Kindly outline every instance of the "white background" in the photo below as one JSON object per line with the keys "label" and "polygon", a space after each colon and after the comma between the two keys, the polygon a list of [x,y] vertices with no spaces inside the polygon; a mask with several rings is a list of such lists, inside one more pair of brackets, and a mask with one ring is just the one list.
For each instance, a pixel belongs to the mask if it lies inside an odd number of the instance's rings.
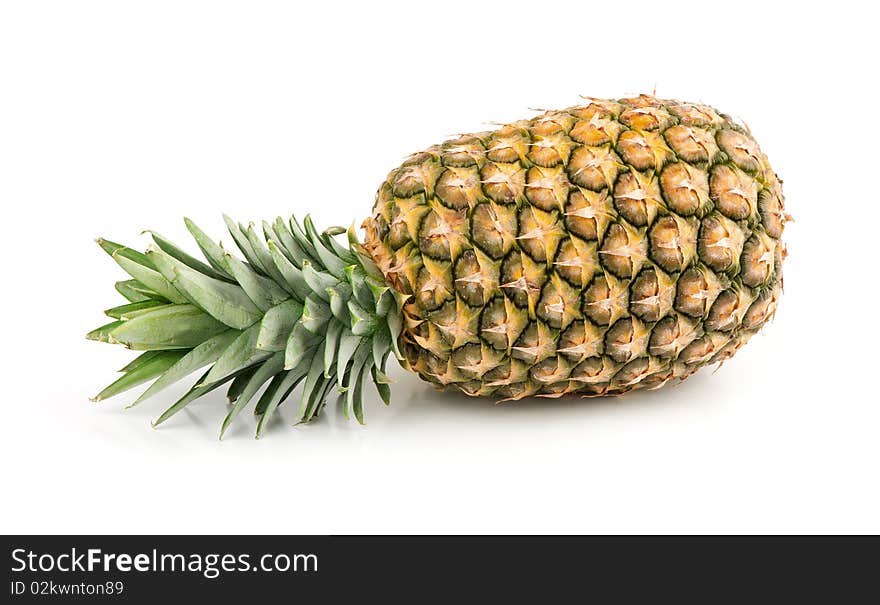
{"label": "white background", "polygon": [[[876,22],[859,3],[690,2],[409,2],[394,6],[379,3],[7,2],[0,8],[0,175],[3,342],[0,532],[443,532],[879,532],[880,528],[878,365],[878,104]],[[223,211],[245,221],[311,211],[320,225],[358,223],[369,212],[378,182],[409,153],[457,133],[531,115],[529,107],[557,108],[577,103],[578,95],[617,96],[654,90],[659,96],[706,102],[745,120],[785,183],[788,210],[797,218],[786,230],[785,294],[775,321],[717,373],[706,370],[677,387],[602,401],[536,400],[501,406],[434,390],[398,368],[390,409],[371,394],[365,428],[331,415],[310,426],[291,427],[291,404],[262,440],[253,440],[254,419],[247,413],[222,443],[216,437],[225,408],[222,392],[199,401],[156,431],[149,424],[183,387],[126,412],[132,394],[94,405],[88,401],[132,354],[82,337],[118,299],[111,284],[123,274],[91,241],[98,235],[145,246],[145,227],[186,242],[181,216],[187,214],[220,239]]]}

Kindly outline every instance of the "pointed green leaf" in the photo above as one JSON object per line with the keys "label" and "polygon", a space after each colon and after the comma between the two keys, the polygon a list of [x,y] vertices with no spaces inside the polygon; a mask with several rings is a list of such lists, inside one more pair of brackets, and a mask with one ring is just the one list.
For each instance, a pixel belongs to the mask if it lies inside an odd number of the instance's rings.
{"label": "pointed green leaf", "polygon": [[391,343],[389,334],[384,330],[377,330],[373,336],[372,343],[372,350],[373,364],[377,366],[381,366],[390,349]]}
{"label": "pointed green leaf", "polygon": [[209,372],[205,382],[211,383],[220,380],[224,377],[239,371],[266,359],[271,356],[272,352],[262,351],[256,348],[256,342],[260,328],[259,324],[255,324],[237,336],[235,340],[228,346]]}
{"label": "pointed green leaf", "polygon": [[128,407],[132,407],[151,397],[195,371],[215,362],[240,333],[235,330],[229,329],[207,340],[178,359],[178,361],[166,371],[143,393]]}
{"label": "pointed green leaf", "polygon": [[344,379],[347,371],[349,362],[361,343],[361,338],[347,331],[343,331],[340,337],[340,341],[337,354],[337,382],[340,387],[345,387]]}
{"label": "pointed green leaf", "polygon": [[132,349],[139,350],[193,348],[210,338],[226,330],[226,326],[193,305],[180,304],[165,306],[150,310],[141,315],[122,323],[110,332],[109,337],[113,342],[118,342]]}
{"label": "pointed green leaf", "polygon": [[184,218],[185,224],[188,230],[212,267],[226,278],[231,280],[231,276],[227,273],[223,257],[223,251],[221,247],[211,239],[192,221],[188,218]]}
{"label": "pointed green leaf", "polygon": [[260,438],[264,429],[275,411],[280,404],[290,393],[302,379],[303,373],[296,370],[291,370],[284,374],[280,374],[274,379],[272,384],[267,389],[257,407],[263,410],[257,425],[255,437]]}
{"label": "pointed green leaf", "polygon": [[156,269],[150,260],[142,253],[129,247],[99,237],[96,241],[103,250],[112,257],[119,256],[149,269]]}
{"label": "pointed green leaf", "polygon": [[240,226],[233,221],[229,216],[223,214],[223,218],[227,226],[228,230],[234,241],[246,259],[252,266],[255,271],[265,274],[265,270],[261,266],[257,257],[248,240]]}
{"label": "pointed green leaf", "polygon": [[291,216],[289,223],[292,235],[295,241],[310,257],[304,260],[309,260],[315,267],[317,271],[322,271],[324,268],[319,256],[315,253],[307,235],[297,220],[295,216]]}
{"label": "pointed green leaf", "polygon": [[244,233],[259,261],[260,265],[271,280],[279,283],[283,281],[283,278],[276,268],[264,241],[260,238],[255,229],[253,224],[250,224]]}
{"label": "pointed green leaf", "polygon": [[164,372],[186,354],[185,350],[179,351],[164,351],[125,374],[103,390],[91,400],[98,402],[126,391],[152,379]]}
{"label": "pointed green leaf", "polygon": [[303,388],[300,408],[298,414],[299,418],[298,422],[308,422],[312,416],[317,402],[317,398],[324,386],[323,369],[323,357],[316,353],[311,360],[308,373]]}
{"label": "pointed green leaf", "polygon": [[171,306],[172,303],[161,302],[158,305],[151,307],[127,311],[119,317],[125,321],[127,321],[134,318],[160,308],[168,306]]}
{"label": "pointed green leaf", "polygon": [[276,375],[264,391],[255,407],[255,413],[258,408],[260,417],[257,424],[255,438],[260,439],[264,426],[267,426],[268,419],[274,411],[274,407],[270,408],[275,400],[283,397],[285,390],[282,385],[290,372],[286,370],[280,374]]}
{"label": "pointed green leaf", "polygon": [[115,289],[125,298],[130,302],[140,302],[146,300],[154,299],[159,296],[135,280],[116,281]]}
{"label": "pointed green leaf", "polygon": [[346,302],[351,296],[351,287],[341,281],[336,288],[328,288],[327,292],[330,299],[329,307],[331,312],[335,318],[345,325],[350,325],[350,315],[346,306]]}
{"label": "pointed green leaf", "polygon": [[355,417],[361,425],[363,423],[362,394],[362,385],[363,379],[369,367],[370,348],[366,340],[357,348],[352,363],[352,369],[349,375],[349,381],[347,384],[346,401],[347,405],[354,413]]}
{"label": "pointed green leaf", "polygon": [[231,383],[227,391],[227,398],[229,403],[235,403],[239,398],[248,382],[262,365],[260,364],[247,369],[236,375],[236,376]]}
{"label": "pointed green leaf", "polygon": [[[333,381],[324,379],[322,383],[321,387],[316,396],[316,404],[311,420],[317,419],[325,406],[327,396],[333,385]],[[295,425],[300,423],[298,421]]]}
{"label": "pointed green leaf", "polygon": [[304,260],[302,270],[304,278],[312,292],[329,303],[329,296],[326,292],[328,288],[334,288],[340,281],[329,274],[316,270],[312,263]]}
{"label": "pointed green leaf", "polygon": [[274,242],[270,241],[268,244],[269,250],[276,267],[284,279],[281,283],[286,286],[287,291],[296,297],[299,301],[304,301],[307,296],[311,293],[311,290],[306,282],[301,270],[297,267],[285,256]]}
{"label": "pointed green leaf", "polygon": [[378,287],[374,285],[372,281],[368,281],[373,294],[373,298],[375,302],[375,315],[383,317],[394,307],[394,298],[389,286],[382,286]]}
{"label": "pointed green leaf", "polygon": [[304,355],[308,352],[320,341],[322,337],[314,334],[305,329],[302,324],[298,321],[295,325],[287,342],[285,350],[285,369],[290,369],[297,366],[302,359]]}
{"label": "pointed green leaf", "polygon": [[338,278],[343,278],[343,274],[346,264],[327,247],[316,230],[310,216],[308,214],[304,220],[305,230],[315,252],[328,272]]}
{"label": "pointed green leaf", "polygon": [[142,301],[130,303],[111,308],[104,311],[105,315],[113,318],[120,319],[131,313],[164,305],[164,302],[148,299]]}
{"label": "pointed green leaf", "polygon": [[279,216],[274,223],[274,230],[281,244],[281,249],[285,252],[288,259],[297,267],[301,268],[303,260],[312,259],[307,250],[295,240],[287,224]]}
{"label": "pointed green leaf", "polygon": [[[310,360],[304,360],[295,368],[290,370],[286,370],[282,373],[288,377],[287,388],[287,395],[302,379],[307,374]],[[254,408],[254,415],[259,416],[264,415],[271,400],[271,394],[264,394],[257,403]]]}
{"label": "pointed green leaf", "polygon": [[181,249],[175,244],[154,231],[147,231],[151,236],[158,247],[166,253],[199,273],[221,280],[227,280],[228,277],[216,270],[211,266],[193,257]]}
{"label": "pointed green leaf", "polygon": [[327,229],[322,233],[321,237],[325,244],[331,249],[333,253],[343,261],[344,265],[348,265],[357,262],[357,257],[347,248],[339,244],[334,236],[345,233],[347,229],[340,227],[332,227]]}
{"label": "pointed green leaf", "polygon": [[163,297],[174,303],[183,303],[187,302],[186,298],[164,277],[157,271],[133,261],[129,258],[118,253],[118,250],[113,256],[114,260],[132,277]]}
{"label": "pointed green leaf", "polygon": [[86,335],[86,339],[101,342],[110,343],[110,333],[119,327],[125,322],[118,320],[99,327],[93,330]]}
{"label": "pointed green leaf", "polygon": [[353,334],[360,336],[371,334],[375,327],[375,323],[373,317],[366,310],[361,307],[353,300],[349,300],[347,305],[351,318],[351,330]]}
{"label": "pointed green leaf", "polygon": [[318,297],[310,295],[306,298],[299,321],[300,324],[309,331],[315,334],[323,334],[324,328],[332,315],[327,304],[318,299]]}
{"label": "pointed green leaf", "polygon": [[366,307],[374,307],[374,302],[372,292],[367,282],[368,277],[360,267],[356,265],[351,265],[346,268],[346,277],[353,291],[354,296],[359,305]]}
{"label": "pointed green leaf", "polygon": [[288,300],[269,309],[262,319],[256,345],[258,349],[270,351],[284,351],[287,342],[295,324],[299,320],[303,308],[301,304],[293,300]]}
{"label": "pointed green leaf", "polygon": [[238,285],[216,279],[199,273],[163,252],[153,249],[147,253],[167,278],[192,301],[211,315],[228,326],[240,330],[252,325],[261,318],[262,312]]}
{"label": "pointed green leaf", "polygon": [[155,428],[183,409],[191,402],[203,396],[233,379],[235,374],[228,376],[217,382],[209,384],[205,384],[203,380],[206,374],[187,393],[171,406],[162,413],[151,425]]}
{"label": "pointed green leaf", "polygon": [[398,342],[399,337],[402,331],[403,321],[400,312],[396,311],[390,311],[385,317],[385,321],[388,327],[391,343],[391,347],[394,352],[397,359],[401,360],[405,359],[399,349]]}
{"label": "pointed green leaf", "polygon": [[255,370],[243,385],[235,401],[235,405],[229,410],[221,426],[220,435],[221,439],[236,416],[243,410],[263,384],[277,374],[283,371],[283,365],[284,355],[281,353],[277,353],[255,368]]}
{"label": "pointed green leaf", "polygon": [[260,275],[228,252],[224,257],[229,271],[250,299],[261,311],[265,311],[289,298],[289,294],[270,279]]}
{"label": "pointed green leaf", "polygon": [[348,231],[349,247],[351,251],[357,258],[358,262],[363,268],[366,274],[380,280],[384,280],[384,276],[379,268],[375,264],[369,254],[358,241],[354,226],[352,223]]}
{"label": "pointed green leaf", "polygon": [[343,325],[339,321],[330,321],[324,345],[324,377],[330,378],[334,367],[335,357],[341,334],[343,329]]}
{"label": "pointed green leaf", "polygon": [[154,350],[152,351],[146,351],[140,354],[125,366],[118,371],[122,373],[128,372],[136,369],[154,357],[162,353],[162,351]]}
{"label": "pointed green leaf", "polygon": [[391,395],[391,391],[387,381],[387,377],[375,365],[371,369],[371,374],[373,382],[382,400],[386,405],[390,405]]}

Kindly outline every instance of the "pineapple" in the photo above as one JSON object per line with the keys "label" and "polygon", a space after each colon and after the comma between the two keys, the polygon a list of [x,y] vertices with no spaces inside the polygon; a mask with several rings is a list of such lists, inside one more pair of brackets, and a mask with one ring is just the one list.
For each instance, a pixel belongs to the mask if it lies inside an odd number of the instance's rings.
{"label": "pineapple", "polygon": [[342,227],[319,233],[310,219],[262,223],[262,231],[225,219],[243,260],[226,251],[189,220],[185,222],[207,262],[194,258],[157,233],[145,254],[104,239],[98,242],[132,278],[115,286],[129,302],[106,312],[113,320],[87,337],[143,351],[97,399],[103,399],[149,381],[154,381],[132,406],[199,369],[207,368],[192,389],[157,418],[158,425],[207,392],[228,384],[229,407],[220,435],[268,382],[255,404],[258,437],[278,406],[302,383],[298,418],[305,423],[318,416],[331,392],[338,394],[343,412],[363,423],[363,399],[367,375],[386,404],[391,400],[385,363],[391,355],[433,385],[500,400],[541,397],[617,395],[636,388],[656,388],[730,357],[773,316],[782,289],[783,229],[786,222],[781,184],[748,130],[709,106],[642,96],[617,100],[586,99],[582,105],[506,125],[494,131],[461,136],[415,154],[390,173],[379,189],[362,244],[350,227],[347,247],[336,241]]}

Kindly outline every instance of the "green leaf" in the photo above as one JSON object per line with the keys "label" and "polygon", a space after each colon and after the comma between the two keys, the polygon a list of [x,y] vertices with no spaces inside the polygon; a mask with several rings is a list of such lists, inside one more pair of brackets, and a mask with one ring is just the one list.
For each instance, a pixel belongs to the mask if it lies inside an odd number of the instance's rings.
{"label": "green leaf", "polygon": [[325,244],[316,230],[310,216],[308,214],[304,220],[304,224],[306,232],[315,252],[328,272],[341,280],[346,264],[333,253]]}
{"label": "green leaf", "polygon": [[307,260],[308,260],[320,271],[324,269],[323,265],[320,260],[317,254],[313,252],[312,247],[309,242],[309,238],[297,220],[295,216],[290,217],[289,224],[293,238],[299,245],[309,256],[309,258],[304,260],[302,264]]}
{"label": "green leaf", "polygon": [[375,365],[371,369],[371,374],[373,382],[382,400],[386,405],[390,405],[391,395],[391,391],[389,386],[387,377]]}
{"label": "green leaf", "polygon": [[212,383],[266,359],[271,356],[272,352],[262,351],[255,347],[259,331],[259,324],[254,324],[236,337],[234,341],[229,345],[208,373],[205,382]]}
{"label": "green leaf", "polygon": [[143,393],[128,407],[132,407],[151,397],[195,371],[215,362],[238,335],[238,331],[229,329],[207,340],[184,355],[172,366],[166,371]]}
{"label": "green leaf", "polygon": [[383,317],[394,307],[394,298],[388,286],[376,287],[371,281],[367,281],[372,291],[375,304],[375,315]]}
{"label": "green leaf", "polygon": [[133,280],[120,281],[116,282],[115,289],[125,298],[131,302],[139,302],[157,298],[158,294],[148,289],[137,281]]}
{"label": "green leaf", "polygon": [[265,311],[289,298],[289,294],[270,279],[258,274],[231,254],[227,253],[224,257],[229,271],[250,299],[261,311]]}
{"label": "green leaf", "polygon": [[126,391],[152,379],[164,372],[186,354],[186,351],[163,351],[131,370],[100,392],[92,401],[98,402]]}
{"label": "green leaf", "polygon": [[334,287],[341,282],[329,274],[315,270],[314,266],[308,261],[303,262],[302,272],[305,280],[312,292],[327,302],[329,302],[329,296],[326,289]]}
{"label": "green leaf", "polygon": [[124,322],[109,333],[111,341],[118,342],[132,349],[139,350],[193,348],[210,338],[226,330],[226,326],[193,305],[177,304],[157,308]]}
{"label": "green leaf", "polygon": [[315,412],[314,417],[318,417],[320,413],[324,408],[326,403],[327,398],[336,381],[333,380],[326,380],[325,385],[320,395],[317,407]]}
{"label": "green leaf", "polygon": [[356,256],[348,249],[340,245],[334,236],[345,233],[347,229],[340,227],[332,227],[325,230],[321,235],[322,239],[325,243],[333,252],[339,258],[347,265],[357,262]]}
{"label": "green leaf", "polygon": [[356,256],[359,263],[367,274],[377,279],[383,280],[384,276],[379,268],[375,264],[369,254],[364,250],[362,245],[358,241],[353,223],[348,230],[348,234],[349,246],[351,250]]}
{"label": "green leaf", "polygon": [[385,316],[385,321],[388,327],[392,350],[394,351],[395,355],[398,360],[403,360],[404,358],[400,350],[399,351],[398,340],[403,326],[401,314],[396,311],[390,312]]}
{"label": "green leaf", "polygon": [[124,318],[128,319],[127,315],[133,312],[141,311],[163,305],[163,302],[149,299],[122,305],[105,310],[104,312],[107,316],[118,319]]}
{"label": "green leaf", "polygon": [[329,307],[315,296],[310,295],[306,298],[299,321],[300,324],[309,331],[315,334],[322,334],[327,323],[332,316]]}
{"label": "green leaf", "polygon": [[234,419],[249,402],[264,383],[283,370],[283,365],[284,355],[280,353],[276,353],[259,366],[257,366],[247,380],[242,382],[240,392],[236,398],[235,404],[228,412],[221,426],[220,435],[221,439]]}
{"label": "green leaf", "polygon": [[128,311],[120,316],[120,319],[127,321],[134,318],[152,311],[163,307],[170,306],[172,303],[163,302],[158,305],[151,307],[135,310]]}
{"label": "green leaf", "polygon": [[344,386],[343,382],[350,360],[361,343],[361,338],[345,330],[341,335],[337,355],[337,381],[340,387]]}
{"label": "green leaf", "polygon": [[354,356],[347,386],[346,399],[347,406],[353,411],[356,418],[360,424],[363,424],[362,391],[362,382],[368,368],[371,347],[367,346],[368,341],[364,340],[358,348]]}
{"label": "green leaf", "polygon": [[195,223],[188,218],[183,218],[188,230],[191,234],[202,252],[211,265],[217,272],[231,280],[231,277],[226,270],[225,264],[223,258],[224,253],[222,248],[205,234]]}
{"label": "green leaf", "polygon": [[285,369],[290,369],[296,367],[307,352],[311,350],[321,339],[321,337],[312,333],[305,329],[301,323],[297,322],[287,341],[285,351]]}
{"label": "green leaf", "polygon": [[334,366],[335,358],[341,334],[343,330],[343,326],[339,321],[332,320],[329,324],[324,345],[324,376],[330,379]]}
{"label": "green leaf", "polygon": [[193,257],[181,249],[175,244],[154,231],[147,231],[151,236],[158,247],[166,253],[199,273],[221,280],[228,280],[227,276],[217,271],[211,266]]}
{"label": "green leaf", "polygon": [[372,354],[374,366],[382,366],[390,348],[390,337],[386,330],[377,330],[372,339]]}
{"label": "green leaf", "polygon": [[316,353],[312,358],[309,367],[308,374],[304,383],[299,414],[299,422],[308,422],[311,418],[314,412],[317,398],[323,388],[323,360],[322,356]]}
{"label": "green leaf", "polygon": [[99,327],[86,334],[86,339],[101,342],[110,343],[110,333],[117,328],[123,325],[124,321],[117,320]]}
{"label": "green leaf", "polygon": [[296,386],[303,377],[303,371],[292,370],[276,376],[273,381],[264,393],[256,407],[263,410],[257,425],[255,437],[260,438],[265,427],[275,411],[280,404],[290,393]]}
{"label": "green leaf", "polygon": [[228,230],[234,241],[242,253],[255,270],[263,274],[267,274],[261,266],[255,252],[251,247],[249,242],[243,232],[240,226],[235,223],[229,216],[222,215]]}
{"label": "green leaf", "polygon": [[113,255],[114,260],[119,264],[121,268],[134,278],[156,293],[174,303],[183,303],[187,302],[186,298],[164,277],[157,271],[136,262],[125,256],[121,255],[118,252]]}
{"label": "green leaf", "polygon": [[351,265],[346,268],[346,276],[354,294],[355,298],[360,305],[364,307],[373,307],[374,303],[371,290],[367,282],[368,276],[357,265]]}
{"label": "green leaf", "polygon": [[274,230],[281,244],[281,249],[285,252],[288,259],[295,265],[301,269],[303,260],[312,259],[307,250],[298,242],[294,238],[287,224],[279,216],[274,223]]}
{"label": "green leaf", "polygon": [[282,252],[274,242],[270,241],[268,244],[269,250],[276,267],[284,279],[281,284],[286,285],[286,289],[300,301],[304,301],[311,291],[300,269],[293,264]]}
{"label": "green leaf", "polygon": [[352,300],[349,300],[347,305],[351,318],[351,330],[353,334],[360,336],[368,335],[375,329],[374,317]]}
{"label": "green leaf", "polygon": [[161,251],[153,250],[148,253],[163,273],[168,278],[196,304],[209,314],[230,327],[240,330],[252,325],[262,317],[261,311],[238,285],[215,279],[199,273]]}
{"label": "green leaf", "polygon": [[[289,370],[284,370],[282,373],[286,376],[292,375],[290,379],[294,382],[289,386],[288,391],[295,387],[306,374],[309,366],[309,360],[303,360],[296,368]],[[271,394],[267,394],[268,387],[255,406],[253,412],[255,416],[260,416],[266,413],[268,405],[271,401]]]}
{"label": "green leaf", "polygon": [[351,288],[346,284],[341,282],[336,288],[328,288],[327,292],[330,299],[329,307],[331,312],[335,318],[345,325],[350,325],[351,318],[346,306],[346,302],[351,295]]}
{"label": "green leaf", "polygon": [[[219,387],[235,377],[235,375],[230,375],[217,382],[209,384],[204,384],[203,380],[199,380],[187,393],[171,406],[162,413],[151,425],[155,428],[183,409],[190,403]],[[203,378],[207,375],[206,373]]]}
{"label": "green leaf", "polygon": [[96,241],[103,250],[112,257],[119,256],[149,269],[156,269],[150,260],[142,253],[129,247],[99,237]]}
{"label": "green leaf", "polygon": [[270,254],[265,246],[264,241],[260,239],[254,228],[253,224],[250,224],[245,232],[246,237],[258,259],[261,266],[266,274],[273,280],[279,283],[283,281],[283,278],[275,266]]}
{"label": "green leaf", "polygon": [[261,322],[256,347],[263,350],[272,351],[284,351],[286,344],[295,324],[299,319],[302,313],[303,305],[293,300],[288,300],[273,307],[266,312]]}
{"label": "green leaf", "polygon": [[125,373],[136,369],[154,357],[160,354],[163,351],[156,350],[151,351],[146,351],[140,354],[125,366],[118,371],[124,373]]}
{"label": "green leaf", "polygon": [[239,398],[247,384],[247,383],[262,365],[257,365],[243,371],[234,378],[227,391],[227,398],[229,403],[235,403]]}

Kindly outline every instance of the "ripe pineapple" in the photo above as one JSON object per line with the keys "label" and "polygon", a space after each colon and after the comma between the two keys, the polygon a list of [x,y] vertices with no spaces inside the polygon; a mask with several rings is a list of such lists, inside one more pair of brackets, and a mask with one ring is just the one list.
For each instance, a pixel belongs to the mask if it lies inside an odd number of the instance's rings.
{"label": "ripe pineapple", "polygon": [[130,303],[107,311],[114,321],[90,333],[88,337],[144,351],[98,400],[156,378],[135,404],[200,368],[210,366],[193,388],[156,420],[161,423],[196,398],[228,382],[230,407],[220,435],[266,382],[270,383],[255,405],[259,434],[278,405],[303,381],[299,418],[305,422],[317,417],[332,389],[338,389],[344,413],[363,421],[363,387],[369,374],[385,403],[390,399],[385,364],[390,354],[433,384],[496,399],[615,394],[685,378],[703,366],[728,359],[774,314],[782,287],[784,209],[781,183],[748,131],[711,107],[644,96],[613,101],[587,98],[585,104],[510,124],[493,131],[462,136],[411,156],[381,184],[363,244],[350,228],[348,249],[337,242],[341,227],[318,233],[310,219],[263,223],[263,234],[227,219],[229,231],[245,262],[225,251],[189,220],[186,224],[209,263],[195,259],[156,233],[146,255],[103,239],[98,242],[133,278],[116,285]]}

